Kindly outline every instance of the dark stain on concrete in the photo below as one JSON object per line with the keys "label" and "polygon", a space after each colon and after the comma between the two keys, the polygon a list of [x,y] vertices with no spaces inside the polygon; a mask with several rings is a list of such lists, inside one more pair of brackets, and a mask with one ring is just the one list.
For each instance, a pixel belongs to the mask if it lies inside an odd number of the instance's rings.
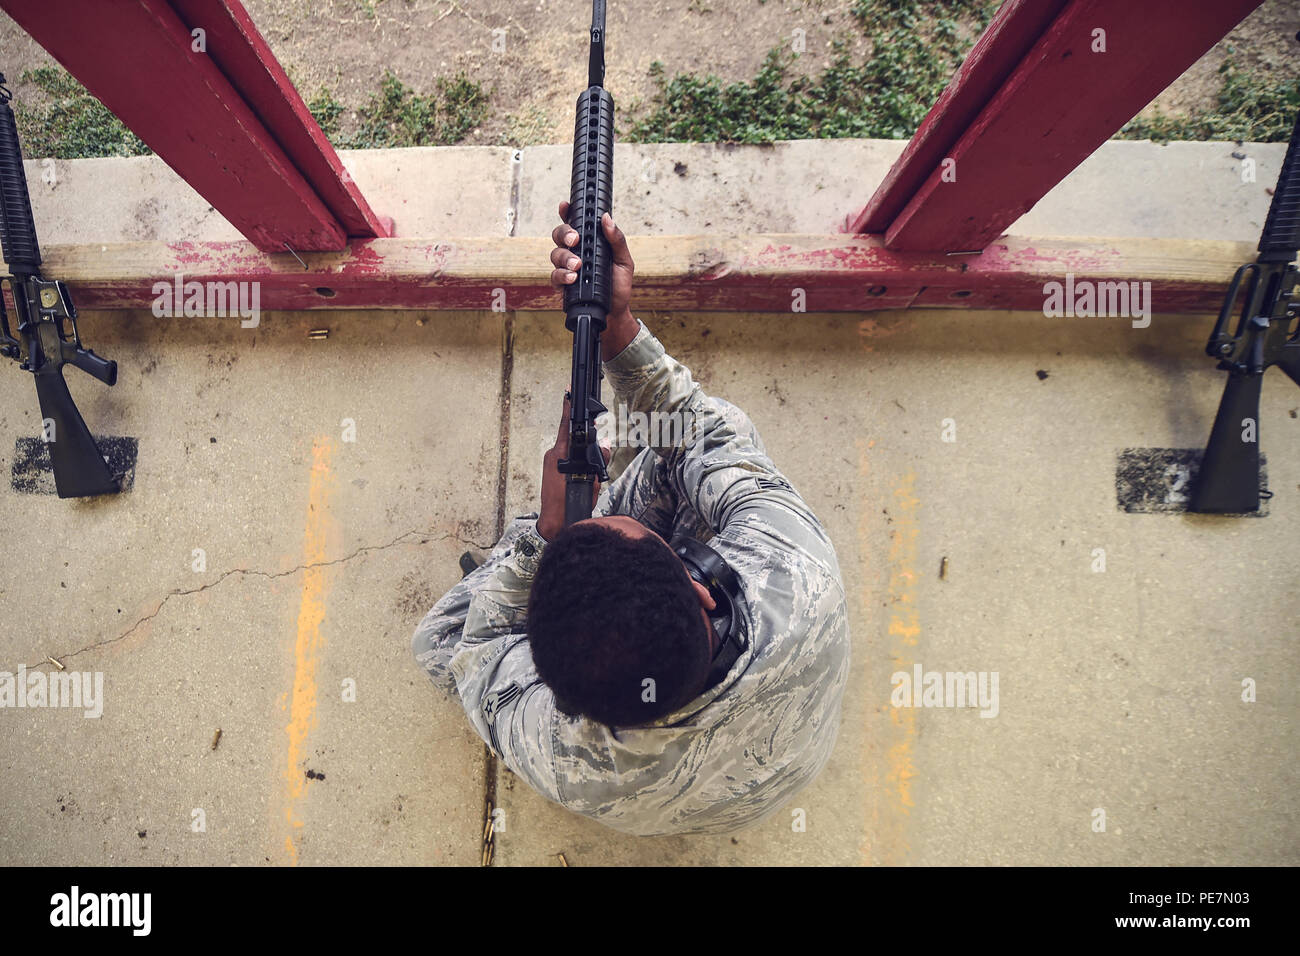
{"label": "dark stain on concrete", "polygon": [[[1203,453],[1202,449],[1170,448],[1125,448],[1118,453],[1116,469],[1116,496],[1119,510],[1129,513],[1185,513],[1198,474]],[[1260,456],[1260,489],[1267,488],[1266,457]],[[1259,512],[1248,513],[1250,517],[1262,517],[1268,514],[1267,499],[1263,498]]]}
{"label": "dark stain on concrete", "polygon": [[[11,471],[11,486],[14,491],[25,494],[57,494],[47,445],[40,438],[21,436],[16,439]],[[122,491],[129,491],[133,485],[134,474],[138,456],[138,441],[135,437],[95,435],[95,439],[113,474],[122,476]]]}

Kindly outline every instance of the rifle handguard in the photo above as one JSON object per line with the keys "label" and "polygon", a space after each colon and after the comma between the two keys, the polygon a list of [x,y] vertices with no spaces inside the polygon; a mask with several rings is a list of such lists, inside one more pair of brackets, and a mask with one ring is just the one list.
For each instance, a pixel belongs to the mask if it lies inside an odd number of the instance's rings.
{"label": "rifle handguard", "polygon": [[14,273],[33,273],[38,270],[42,261],[31,207],[14,113],[8,102],[7,92],[0,84],[0,241],[5,259]]}
{"label": "rifle handguard", "polygon": [[1291,137],[1258,248],[1260,262],[1290,262],[1294,260],[1300,247],[1300,119],[1298,119]]}
{"label": "rifle handguard", "polygon": [[574,251],[582,263],[576,280],[563,291],[567,329],[573,330],[575,309],[590,308],[601,330],[610,307],[612,252],[601,225],[602,215],[612,209],[612,174],[614,131],[614,101],[603,87],[592,86],[581,94],[577,103],[570,202],[568,223],[580,236]]}

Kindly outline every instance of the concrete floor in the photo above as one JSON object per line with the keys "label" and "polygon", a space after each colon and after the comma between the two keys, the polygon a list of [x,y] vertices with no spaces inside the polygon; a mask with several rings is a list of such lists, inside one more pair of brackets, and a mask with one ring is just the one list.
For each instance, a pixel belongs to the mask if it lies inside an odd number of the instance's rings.
{"label": "concrete floor", "polygon": [[[855,657],[840,739],[829,767],[791,806],[806,810],[807,832],[793,832],[788,811],[733,837],[631,838],[566,813],[499,770],[494,782],[506,829],[496,835],[496,865],[619,864],[1297,864],[1297,560],[1300,556],[1300,392],[1277,371],[1265,382],[1261,430],[1275,499],[1259,520],[1122,512],[1115,503],[1115,456],[1124,447],[1201,447],[1223,384],[1201,352],[1210,318],[1157,314],[1147,330],[1116,320],[938,311],[860,315],[643,314],[643,318],[708,389],[748,410],[776,460],[822,518],[837,546],[850,603]],[[106,702],[99,720],[71,710],[0,710],[0,863],[478,864],[488,767],[459,706],[428,685],[408,653],[413,624],[457,577],[460,551],[490,543],[503,518],[532,509],[567,373],[568,345],[558,313],[268,313],[254,331],[226,319],[157,320],[147,312],[87,314],[82,337],[122,367],[114,390],[71,372],[73,394],[95,432],[140,439],[134,488],[119,498],[74,502],[7,491],[0,499],[6,534],[0,565],[0,672],[57,658],[70,670],[103,672]],[[830,231],[885,173],[900,144],[834,142],[727,151],[704,145],[620,150],[616,207],[629,232]],[[1283,148],[1249,145],[1259,182],[1240,184],[1230,143],[1180,146],[1110,143],[1015,228],[1038,235],[1163,235],[1247,239],[1257,235]],[[567,146],[533,150],[420,150],[347,156],[360,186],[405,235],[545,234],[567,181]],[[228,225],[154,159],[58,162],[54,185],[28,167],[42,243],[230,237]],[[1000,673],[1000,710],[891,708],[891,673],[923,668]],[[30,379],[13,369],[0,375],[0,467],[40,423]],[[1257,702],[1241,702],[1242,679],[1258,681]],[[941,441],[943,419],[955,420],[956,442]],[[1106,833],[1093,832],[1095,809],[1106,811]]]}

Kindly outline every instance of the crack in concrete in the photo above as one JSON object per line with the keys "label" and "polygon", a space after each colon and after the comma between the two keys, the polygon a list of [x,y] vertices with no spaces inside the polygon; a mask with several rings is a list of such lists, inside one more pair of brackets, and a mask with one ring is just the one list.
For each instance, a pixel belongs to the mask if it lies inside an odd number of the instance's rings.
{"label": "crack in concrete", "polygon": [[[420,545],[432,540],[453,539],[470,546],[490,551],[494,545],[486,544],[463,537],[453,532],[436,535],[431,532],[413,529],[402,533],[386,544],[361,546],[349,554],[339,558],[298,566],[281,572],[270,572],[257,569],[236,568],[225,571],[215,580],[194,588],[174,589],[164,596],[154,611],[140,618],[126,630],[117,636],[92,643],[71,652],[49,655],[62,663],[84,653],[119,642],[128,637],[143,625],[158,616],[172,598],[193,595],[216,587],[234,575],[262,577],[272,579],[290,576],[306,570],[342,564],[366,553],[385,550],[403,543],[405,539],[418,535],[422,538]],[[52,666],[48,658],[36,664],[25,665],[29,671],[45,666]]]}
{"label": "crack in concrete", "polygon": [[[499,456],[496,496],[496,535],[498,542],[505,531],[506,494],[509,477],[510,424],[514,359],[514,311],[508,311],[505,316],[502,332],[500,389]],[[483,747],[484,761],[484,812],[480,843],[480,865],[485,868],[492,865],[495,852],[493,812],[497,802],[498,760],[486,742]],[[510,201],[510,235],[515,235],[517,225],[521,182],[521,163],[516,161],[512,163],[512,183]]]}

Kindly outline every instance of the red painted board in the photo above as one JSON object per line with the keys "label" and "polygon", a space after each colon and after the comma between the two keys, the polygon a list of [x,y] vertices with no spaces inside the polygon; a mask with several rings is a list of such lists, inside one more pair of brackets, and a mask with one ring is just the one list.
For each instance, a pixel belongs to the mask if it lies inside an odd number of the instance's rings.
{"label": "red painted board", "polygon": [[239,0],[169,0],[189,30],[203,29],[207,52],[351,238],[385,237],[389,232],[365,200],[307,106]]}
{"label": "red painted board", "polygon": [[[1019,238],[999,240],[974,257],[887,250],[876,236],[759,235],[740,238],[668,237],[631,238],[632,251],[639,264],[636,309],[743,311],[782,314],[797,321],[802,313],[945,307],[1043,311],[1046,283],[1150,282],[1150,307],[1155,313],[1215,312],[1236,265],[1254,258],[1250,243],[1173,240],[1084,240]],[[306,271],[294,260],[259,252],[246,242],[126,243],[90,246],[53,246],[44,251],[47,268],[67,280],[80,309],[148,309],[157,300],[156,283],[245,283],[263,310],[348,309],[491,310],[502,305],[507,309],[560,311],[560,295],[548,286],[550,237],[354,240],[344,252],[305,254]]]}
{"label": "red painted board", "polygon": [[1,7],[259,249],[286,254],[285,243],[297,251],[340,249],[346,244],[345,231],[208,55],[191,50],[192,34],[165,0],[0,0]]}
{"label": "red painted board", "polygon": [[[964,251],[983,248],[1031,207],[1256,7],[1262,0],[1072,0],[949,152],[955,163],[955,181],[943,182],[942,169],[934,169],[885,233],[888,247],[900,250]],[[1094,52],[1094,30],[1105,30],[1105,52]]]}
{"label": "red painted board", "polygon": [[884,233],[932,171],[937,168],[957,140],[1010,75],[1052,21],[1066,5],[1067,0],[1010,0],[1002,5],[988,25],[864,209],[848,222],[847,231],[854,233]]}

